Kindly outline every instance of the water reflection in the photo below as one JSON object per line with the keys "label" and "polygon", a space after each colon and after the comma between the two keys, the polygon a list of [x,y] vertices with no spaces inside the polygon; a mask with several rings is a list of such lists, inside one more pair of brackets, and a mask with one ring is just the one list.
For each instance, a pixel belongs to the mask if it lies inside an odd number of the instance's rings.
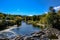
{"label": "water reflection", "polygon": [[21,35],[27,36],[31,35],[31,33],[40,31],[40,28],[39,27],[35,27],[31,24],[26,24],[25,22],[21,22],[21,26],[20,26],[16,28],[11,30],[14,31],[16,34]]}

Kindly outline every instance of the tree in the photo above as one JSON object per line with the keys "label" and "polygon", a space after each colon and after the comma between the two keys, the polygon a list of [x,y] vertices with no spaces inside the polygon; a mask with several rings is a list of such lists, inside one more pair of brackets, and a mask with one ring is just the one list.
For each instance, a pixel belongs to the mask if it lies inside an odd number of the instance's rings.
{"label": "tree", "polygon": [[54,7],[51,6],[49,9],[51,13],[55,13],[55,11]]}
{"label": "tree", "polygon": [[0,14],[0,19],[3,19],[4,17],[4,15],[2,14]]}
{"label": "tree", "polygon": [[59,15],[60,17],[60,11],[59,9],[57,15]]}
{"label": "tree", "polygon": [[49,8],[50,12],[46,13],[48,14],[43,15],[41,19],[39,20],[42,21],[43,24],[52,25],[53,27],[56,21],[56,16],[55,9],[52,7]]}

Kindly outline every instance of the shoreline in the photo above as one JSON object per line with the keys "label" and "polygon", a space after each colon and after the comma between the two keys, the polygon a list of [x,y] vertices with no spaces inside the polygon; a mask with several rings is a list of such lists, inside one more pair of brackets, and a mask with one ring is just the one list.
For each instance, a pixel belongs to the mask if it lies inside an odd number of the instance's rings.
{"label": "shoreline", "polygon": [[[57,35],[55,36],[59,38],[56,40],[60,40],[60,33],[59,35],[60,31],[54,28],[50,28],[52,27],[48,28],[50,27],[47,28],[42,30],[38,32],[36,32],[32,34],[30,35],[32,36],[24,36],[20,35],[22,36],[19,35],[15,36],[17,37],[13,39],[18,39],[16,40],[21,39],[20,36],[21,37],[23,38],[22,39],[27,40],[28,38],[28,40],[32,38],[33,39],[37,38],[41,39],[50,39],[47,37],[55,34]],[[0,33],[4,32],[8,32],[12,29],[17,28],[17,25],[12,26],[14,27],[10,27],[7,29],[0,31]],[[37,24],[36,23],[36,25],[37,25]],[[45,38],[45,37],[46,37],[47,38]]]}
{"label": "shoreline", "polygon": [[17,28],[17,25],[13,25],[15,26],[10,27],[12,26],[7,26],[10,28],[0,31],[1,32],[7,32],[11,30],[12,29]]}

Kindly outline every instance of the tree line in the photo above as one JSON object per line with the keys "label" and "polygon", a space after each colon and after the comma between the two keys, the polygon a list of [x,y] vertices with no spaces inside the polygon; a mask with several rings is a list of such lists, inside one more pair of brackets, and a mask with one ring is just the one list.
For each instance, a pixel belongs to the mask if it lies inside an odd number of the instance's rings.
{"label": "tree line", "polygon": [[9,15],[11,14],[7,15],[9,14],[5,14],[1,12],[0,13],[0,20],[2,20],[3,22],[0,21],[0,25],[4,23],[4,21],[8,20],[11,20],[9,22],[13,23],[14,24],[19,24],[19,21],[26,21],[24,22],[31,20],[29,21],[34,21],[35,22],[36,21],[40,23],[41,24],[50,25],[50,27],[56,28],[60,29],[60,10],[59,10],[56,12],[54,8],[55,7],[50,7],[49,9],[50,11],[44,14],[40,15],[27,16],[15,15]]}

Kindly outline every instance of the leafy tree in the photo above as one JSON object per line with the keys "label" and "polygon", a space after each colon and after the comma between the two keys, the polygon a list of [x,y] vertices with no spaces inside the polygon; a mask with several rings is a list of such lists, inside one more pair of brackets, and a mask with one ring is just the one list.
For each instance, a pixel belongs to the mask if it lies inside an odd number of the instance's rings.
{"label": "leafy tree", "polygon": [[3,19],[4,17],[4,15],[2,14],[0,14],[0,19]]}
{"label": "leafy tree", "polygon": [[60,16],[60,11],[59,9],[57,15]]}
{"label": "leafy tree", "polygon": [[54,6],[53,8],[52,6],[49,8],[50,12],[54,14],[55,12]]}

